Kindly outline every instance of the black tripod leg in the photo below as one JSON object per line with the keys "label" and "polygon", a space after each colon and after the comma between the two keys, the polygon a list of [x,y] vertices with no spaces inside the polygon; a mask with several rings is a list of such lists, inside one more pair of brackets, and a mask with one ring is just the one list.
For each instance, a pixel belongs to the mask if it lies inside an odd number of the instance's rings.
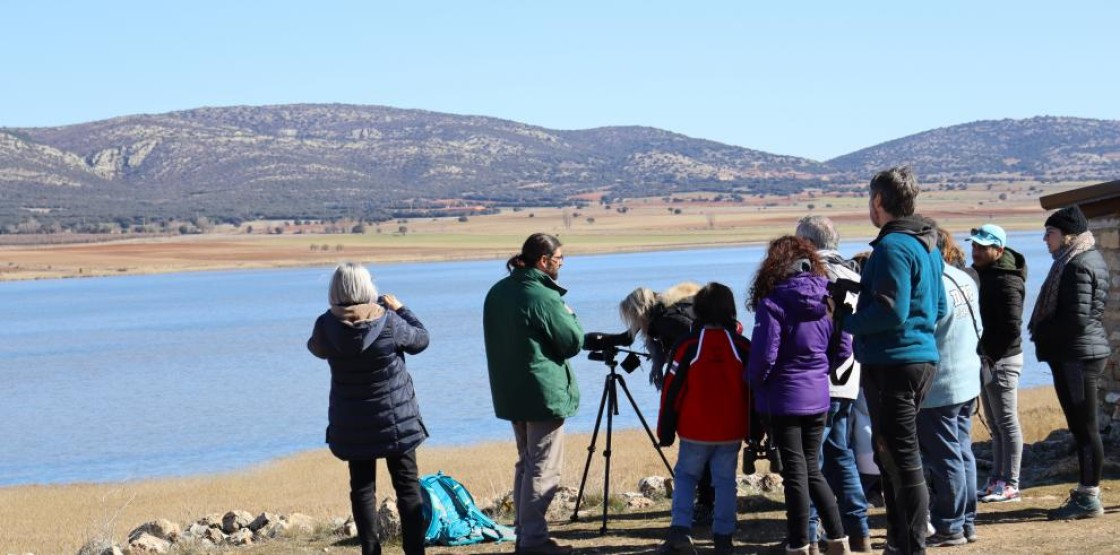
{"label": "black tripod leg", "polygon": [[613,416],[618,411],[616,381],[621,377],[614,373],[613,368],[607,379],[608,406],[607,413],[606,446],[603,454],[605,462],[603,493],[602,524],[600,530],[601,536],[607,532],[607,526],[609,503],[610,475],[612,442]]}
{"label": "black tripod leg", "polygon": [[671,466],[647,422],[638,407],[622,375],[618,375],[617,380],[622,386],[622,388],[641,423],[645,431],[653,446],[658,453],[671,477],[675,477],[674,473]]}
{"label": "black tripod leg", "polygon": [[[589,444],[587,448],[588,454],[583,471],[579,490],[572,515],[570,519],[573,523],[578,520],[578,513],[583,497],[589,469],[596,444],[597,438],[608,398],[608,392],[610,388],[611,377],[608,373],[605,383],[592,436]],[[608,435],[608,450],[609,448],[609,433]]]}

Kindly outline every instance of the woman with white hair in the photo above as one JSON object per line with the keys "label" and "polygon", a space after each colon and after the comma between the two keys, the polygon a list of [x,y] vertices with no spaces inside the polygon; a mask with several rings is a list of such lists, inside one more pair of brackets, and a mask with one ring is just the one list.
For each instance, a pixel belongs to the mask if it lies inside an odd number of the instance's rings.
{"label": "woman with white hair", "polygon": [[328,361],[331,372],[329,419],[326,437],[331,453],[349,464],[351,505],[363,555],[380,555],[381,547],[377,537],[377,520],[375,500],[376,460],[385,459],[397,498],[397,505],[401,519],[404,552],[409,555],[424,553],[424,523],[415,449],[428,437],[420,412],[411,378],[405,367],[405,354],[415,355],[428,347],[429,334],[416,316],[393,295],[379,296],[368,269],[353,263],[344,263],[337,267],[330,282],[329,295],[330,308],[317,319],[307,346],[312,354]]}

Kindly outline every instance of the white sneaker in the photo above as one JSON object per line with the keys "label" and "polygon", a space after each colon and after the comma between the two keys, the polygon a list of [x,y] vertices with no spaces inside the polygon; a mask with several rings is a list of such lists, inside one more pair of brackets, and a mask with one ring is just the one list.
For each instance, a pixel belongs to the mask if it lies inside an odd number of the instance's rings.
{"label": "white sneaker", "polygon": [[998,481],[992,492],[979,500],[986,503],[999,502],[1017,502],[1021,501],[1021,497],[1017,488],[1002,481]]}

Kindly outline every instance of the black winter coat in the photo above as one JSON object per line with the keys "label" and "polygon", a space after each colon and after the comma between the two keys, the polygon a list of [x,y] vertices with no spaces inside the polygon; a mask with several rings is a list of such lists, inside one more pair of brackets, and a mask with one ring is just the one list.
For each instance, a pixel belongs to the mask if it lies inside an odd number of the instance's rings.
{"label": "black winter coat", "polygon": [[983,324],[983,331],[980,343],[980,354],[988,357],[995,361],[1022,353],[1021,332],[1027,274],[1026,262],[1023,255],[1007,247],[1001,258],[986,268],[978,268],[980,318]]}
{"label": "black winter coat", "polygon": [[326,439],[332,453],[341,460],[365,460],[405,454],[420,445],[428,435],[420,414],[412,380],[405,366],[405,354],[417,354],[428,346],[429,334],[415,315],[405,306],[394,312],[373,304],[331,308],[316,320],[308,346],[312,354],[328,361],[332,376],[330,394],[329,417]]}
{"label": "black winter coat", "polygon": [[1037,358],[1041,361],[1054,362],[1101,359],[1110,355],[1110,349],[1103,324],[1103,317],[1109,290],[1109,272],[1103,257],[1095,248],[1075,256],[1068,262],[1060,277],[1057,306],[1055,311],[1048,319],[1038,322],[1031,339],[1035,342]]}

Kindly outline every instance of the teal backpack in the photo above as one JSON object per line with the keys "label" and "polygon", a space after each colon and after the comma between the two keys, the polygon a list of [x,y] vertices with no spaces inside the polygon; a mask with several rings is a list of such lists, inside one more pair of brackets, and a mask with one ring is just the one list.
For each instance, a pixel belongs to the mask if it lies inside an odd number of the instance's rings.
{"label": "teal backpack", "polygon": [[435,474],[426,475],[420,478],[421,492],[423,503],[423,513],[427,526],[425,537],[425,545],[435,545],[452,546],[476,544],[486,541],[502,542],[516,539],[512,529],[498,524],[478,509],[471,495],[461,483],[439,471]]}

